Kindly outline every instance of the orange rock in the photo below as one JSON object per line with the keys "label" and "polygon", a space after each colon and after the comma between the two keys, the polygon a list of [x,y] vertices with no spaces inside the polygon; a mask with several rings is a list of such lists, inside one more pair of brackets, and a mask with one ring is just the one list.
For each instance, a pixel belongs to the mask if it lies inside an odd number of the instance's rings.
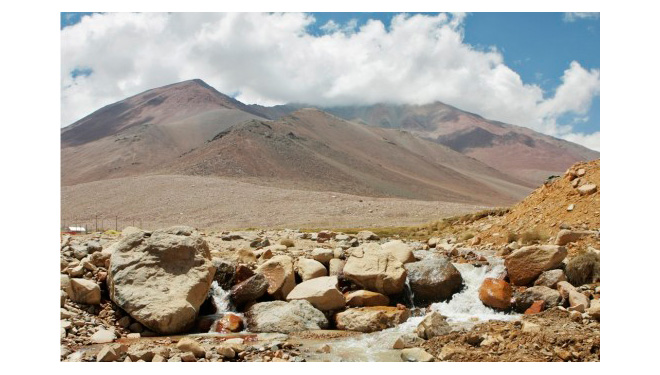
{"label": "orange rock", "polygon": [[537,300],[532,303],[532,305],[523,313],[528,315],[531,314],[535,314],[539,313],[545,309],[545,301],[541,300]]}
{"label": "orange rock", "polygon": [[216,321],[213,325],[213,331],[221,333],[234,332],[240,332],[243,327],[243,321],[240,316],[231,313],[227,313],[220,319]]}
{"label": "orange rock", "polygon": [[510,284],[503,280],[492,278],[486,278],[479,289],[479,297],[483,304],[490,307],[503,310],[507,309],[511,306],[512,290]]}

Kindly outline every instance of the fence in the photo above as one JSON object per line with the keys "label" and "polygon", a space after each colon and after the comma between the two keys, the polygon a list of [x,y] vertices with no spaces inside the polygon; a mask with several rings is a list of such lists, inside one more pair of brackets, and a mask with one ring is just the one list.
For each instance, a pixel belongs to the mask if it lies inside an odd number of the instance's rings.
{"label": "fence", "polygon": [[62,218],[60,229],[63,232],[71,232],[70,228],[76,228],[73,232],[89,233],[94,232],[103,232],[109,230],[114,230],[119,231],[128,226],[134,226],[139,228],[148,229],[143,226],[149,223],[145,223],[142,218],[132,217],[121,217],[117,215],[97,215],[90,218]]}

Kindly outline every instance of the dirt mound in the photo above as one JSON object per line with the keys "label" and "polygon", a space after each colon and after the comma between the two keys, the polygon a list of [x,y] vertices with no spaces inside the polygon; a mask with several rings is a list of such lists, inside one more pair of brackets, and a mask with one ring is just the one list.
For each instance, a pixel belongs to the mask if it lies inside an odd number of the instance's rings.
{"label": "dirt mound", "polygon": [[[551,179],[531,193],[527,198],[511,208],[506,215],[493,219],[491,227],[479,234],[483,242],[491,242],[497,244],[503,244],[524,235],[531,237],[537,237],[541,240],[556,235],[562,228],[600,230],[600,159],[595,161],[578,163],[572,166],[563,176]],[[588,194],[580,194],[580,188],[588,185],[595,185],[595,191]]]}
{"label": "dirt mound", "polygon": [[476,362],[486,361],[490,362],[501,361],[511,362],[528,361],[542,362],[551,361],[569,361],[573,362],[600,361],[600,322],[585,320],[573,321],[569,319],[569,312],[556,308],[533,315],[527,315],[520,321],[511,322],[493,321],[481,324],[469,331],[460,331],[430,339],[422,346],[425,350],[441,360],[447,361]]}

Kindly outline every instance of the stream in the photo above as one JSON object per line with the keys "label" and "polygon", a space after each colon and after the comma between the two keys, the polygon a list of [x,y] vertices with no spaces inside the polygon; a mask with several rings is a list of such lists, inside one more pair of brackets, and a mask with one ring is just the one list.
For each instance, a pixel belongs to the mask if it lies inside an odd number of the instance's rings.
{"label": "stream", "polygon": [[[317,340],[308,339],[304,340],[292,338],[288,341],[301,343],[310,350],[304,350],[303,358],[309,361],[401,361],[400,350],[392,349],[393,344],[401,334],[414,332],[418,324],[423,320],[424,316],[411,316],[407,321],[395,327],[372,333],[362,334],[345,338]],[[478,296],[480,286],[485,278],[498,277],[504,270],[503,259],[493,256],[486,256],[488,265],[478,267],[465,263],[454,263],[464,280],[464,287],[462,291],[454,295],[450,300],[430,305],[430,310],[438,312],[447,317],[447,321],[455,330],[468,329],[478,323],[490,320],[498,320],[507,321],[519,319],[520,314],[499,312],[483,305]],[[222,312],[230,312],[242,316],[242,314],[235,312],[228,299],[228,291],[223,290],[214,282],[212,288],[212,294],[221,317]],[[331,348],[330,353],[320,353],[315,350],[325,344],[329,344]],[[412,302],[412,295],[407,296]],[[411,293],[408,284],[407,291]]]}

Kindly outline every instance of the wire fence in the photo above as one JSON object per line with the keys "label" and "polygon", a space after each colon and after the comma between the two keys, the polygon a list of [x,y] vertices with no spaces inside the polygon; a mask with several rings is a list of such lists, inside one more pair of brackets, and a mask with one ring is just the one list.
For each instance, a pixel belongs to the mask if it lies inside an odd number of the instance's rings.
{"label": "wire fence", "polygon": [[145,223],[142,218],[132,217],[121,217],[117,215],[97,215],[90,218],[62,218],[60,228],[61,232],[76,233],[83,233],[104,232],[110,230],[120,231],[129,226],[133,226],[143,229],[148,229],[144,227]]}

